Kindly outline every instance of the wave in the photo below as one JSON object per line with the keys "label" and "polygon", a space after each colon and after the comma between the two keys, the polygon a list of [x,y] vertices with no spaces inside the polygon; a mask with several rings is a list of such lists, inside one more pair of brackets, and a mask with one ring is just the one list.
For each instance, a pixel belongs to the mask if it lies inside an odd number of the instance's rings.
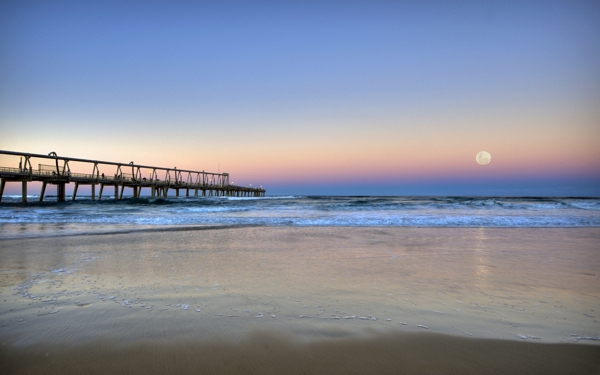
{"label": "wave", "polygon": [[32,239],[38,238],[59,237],[86,236],[93,236],[112,235],[127,234],[144,233],[167,232],[197,231],[248,228],[262,226],[255,224],[232,224],[230,225],[214,225],[192,226],[159,226],[151,228],[132,228],[109,230],[103,230],[102,228],[95,230],[80,231],[74,230],[65,232],[45,233],[34,232],[27,234],[21,234],[18,236],[12,236],[0,237],[0,241],[7,240],[12,240],[25,238]]}
{"label": "wave", "polygon": [[443,215],[342,215],[335,216],[327,215],[316,216],[312,215],[274,215],[232,216],[216,215],[211,217],[194,217],[186,216],[182,217],[164,216],[127,217],[119,216],[111,217],[101,216],[72,219],[56,217],[50,220],[46,219],[17,218],[3,221],[4,224],[41,224],[84,225],[117,225],[127,226],[131,225],[146,226],[179,226],[240,225],[279,226],[371,226],[426,227],[581,227],[600,226],[600,216],[521,216]]}
{"label": "wave", "polygon": [[[0,203],[0,224],[42,224],[118,226],[183,226],[238,225],[299,226],[402,226],[425,227],[579,227],[600,226],[600,198],[562,197],[377,197],[361,196],[343,197],[321,196],[276,196],[255,198],[221,197],[189,197],[108,199],[104,200],[79,199],[62,203],[52,202],[21,203],[14,199]],[[0,238],[8,235],[0,228]]]}

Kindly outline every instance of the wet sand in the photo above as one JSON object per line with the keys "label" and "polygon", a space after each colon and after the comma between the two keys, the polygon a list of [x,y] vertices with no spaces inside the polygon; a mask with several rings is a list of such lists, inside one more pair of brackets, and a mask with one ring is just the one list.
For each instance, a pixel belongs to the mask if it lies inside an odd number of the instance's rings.
{"label": "wet sand", "polygon": [[102,373],[118,367],[117,373],[139,372],[152,373],[576,373],[596,373],[600,368],[599,334],[600,286],[599,229],[363,228],[275,228],[256,227],[191,231],[135,233],[12,240],[0,240],[0,330],[2,371],[6,373]]}
{"label": "wet sand", "polygon": [[145,374],[529,374],[596,374],[600,372],[600,346],[565,344],[554,344],[461,338],[453,336],[422,333],[373,334],[372,337],[331,339],[300,343],[290,337],[258,332],[237,343],[216,340],[183,342],[144,341],[126,345],[102,341],[72,347],[59,345],[35,345],[24,349],[3,347],[0,351],[3,373],[26,374],[124,374],[128,373]]}

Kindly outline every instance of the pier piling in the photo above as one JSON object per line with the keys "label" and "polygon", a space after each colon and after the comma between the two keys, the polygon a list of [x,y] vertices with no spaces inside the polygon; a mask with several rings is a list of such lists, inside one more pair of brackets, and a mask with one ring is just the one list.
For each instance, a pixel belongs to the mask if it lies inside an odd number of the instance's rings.
{"label": "pier piling", "polygon": [[28,181],[24,180],[22,182],[22,202],[27,202],[27,182]]}
{"label": "pier piling", "polygon": [[44,198],[47,182],[43,180],[42,185],[39,198],[39,202],[42,202]]}

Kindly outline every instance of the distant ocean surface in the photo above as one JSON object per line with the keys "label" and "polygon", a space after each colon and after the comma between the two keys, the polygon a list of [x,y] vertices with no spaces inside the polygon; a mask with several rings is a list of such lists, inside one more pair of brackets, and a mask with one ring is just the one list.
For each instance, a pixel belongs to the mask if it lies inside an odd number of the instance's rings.
{"label": "distant ocean surface", "polygon": [[91,200],[88,196],[62,203],[52,202],[53,197],[47,197],[47,202],[20,203],[20,196],[4,196],[0,208],[0,238],[11,238],[120,232],[120,231],[180,229],[191,226],[236,226],[243,225],[278,226],[370,226],[393,227],[600,227],[600,198],[510,197],[455,197],[305,196],[270,196],[259,198],[206,197],[176,197],[164,199],[141,198]]}

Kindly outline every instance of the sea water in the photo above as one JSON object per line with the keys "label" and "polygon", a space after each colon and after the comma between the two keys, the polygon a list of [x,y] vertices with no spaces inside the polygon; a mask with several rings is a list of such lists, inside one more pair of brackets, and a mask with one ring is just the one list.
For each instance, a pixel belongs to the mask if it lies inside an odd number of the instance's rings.
{"label": "sea water", "polygon": [[214,197],[133,198],[93,200],[88,196],[65,202],[52,202],[53,197],[46,197],[48,201],[21,203],[19,196],[5,196],[0,204],[0,238],[14,238],[82,234],[114,233],[124,231],[176,229],[191,226],[278,226],[311,227],[430,227],[538,228],[600,227],[600,198],[546,197],[400,197],[316,196],[272,196],[256,198]]}

